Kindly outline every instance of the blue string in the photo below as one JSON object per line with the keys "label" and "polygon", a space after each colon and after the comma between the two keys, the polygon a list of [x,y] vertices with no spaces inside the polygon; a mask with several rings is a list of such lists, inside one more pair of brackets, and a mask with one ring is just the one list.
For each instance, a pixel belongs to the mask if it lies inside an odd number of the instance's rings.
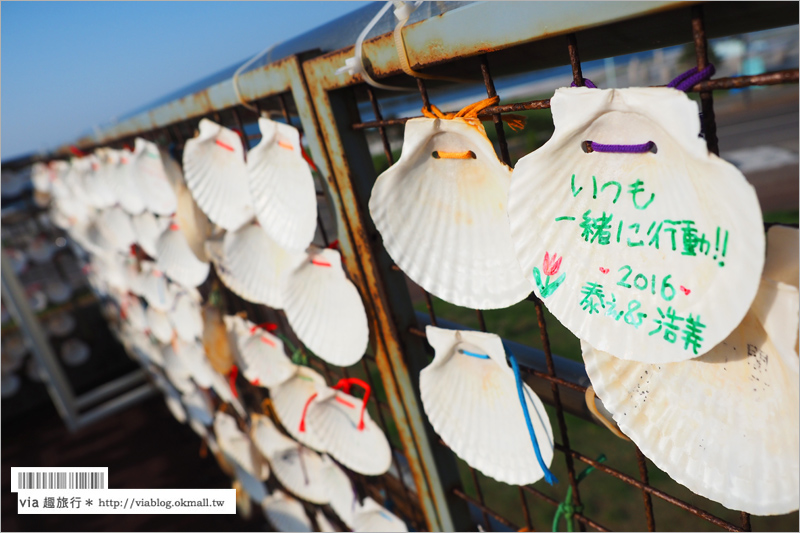
{"label": "blue string", "polygon": [[463,354],[481,359],[487,359],[491,358],[488,355],[471,352],[464,350],[459,350],[459,352]]}
{"label": "blue string", "polygon": [[545,480],[551,485],[558,483],[557,479],[547,467],[544,462],[533,427],[523,389],[523,386],[518,364],[513,354],[509,351],[508,356],[515,376],[517,389],[523,412],[530,437],[532,442],[536,457],[540,467],[544,471]]}

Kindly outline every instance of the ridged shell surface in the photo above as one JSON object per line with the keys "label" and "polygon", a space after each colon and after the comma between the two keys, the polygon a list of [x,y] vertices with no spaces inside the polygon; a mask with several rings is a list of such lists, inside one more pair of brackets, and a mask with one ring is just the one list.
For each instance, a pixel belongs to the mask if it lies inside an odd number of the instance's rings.
{"label": "ridged shell surface", "polygon": [[297,497],[315,504],[325,504],[329,502],[324,476],[324,465],[320,455],[280,433],[271,420],[264,416],[254,416],[251,434],[254,443],[261,453],[269,460],[272,472],[285,488]]}
{"label": "ridged shell surface", "polygon": [[158,268],[167,274],[170,279],[179,284],[186,287],[196,287],[203,283],[208,276],[210,266],[208,262],[199,261],[191,249],[176,223],[172,223],[160,236],[156,244]]}
{"label": "ridged shell surface", "polygon": [[311,524],[305,512],[303,505],[297,500],[277,489],[273,494],[265,498],[262,503],[262,507],[265,515],[277,531],[288,532],[309,532],[313,531]]}
{"label": "ridged shell surface", "polygon": [[325,386],[325,379],[315,371],[307,367],[298,366],[295,376],[270,390],[273,406],[281,424],[288,433],[299,442],[311,448],[321,452],[326,451],[323,442],[315,432],[313,426],[306,419],[305,431],[299,432],[300,424],[304,408],[309,398],[316,393],[319,386]]}
{"label": "ridged shell surface", "polygon": [[283,309],[285,305],[285,292],[290,272],[303,261],[305,254],[292,252],[283,249],[256,224],[248,224],[236,231],[226,233],[223,240],[222,257],[221,264],[217,262],[218,271],[223,270],[225,274],[219,274],[230,288],[245,300],[266,305],[275,309]]}
{"label": "ridged shell surface", "polygon": [[192,341],[201,337],[203,332],[203,321],[201,309],[201,297],[196,289],[182,289],[177,287],[177,285],[173,285],[169,289],[176,291],[173,304],[168,314],[171,323],[180,339],[187,342]]}
{"label": "ridged shell surface", "polygon": [[341,256],[335,249],[313,251],[308,257],[290,276],[284,300],[286,315],[291,327],[304,344],[325,361],[338,366],[350,366],[359,361],[366,351],[369,339],[369,331],[366,314],[360,295],[354,284],[347,278],[342,267]]}
{"label": "ridged shell surface", "polygon": [[218,411],[215,415],[213,427],[218,444],[225,455],[229,457],[249,474],[261,480],[266,480],[269,476],[269,468],[255,448],[248,435],[240,431],[233,416]]}
{"label": "ridged shell surface", "polygon": [[317,211],[316,192],[312,173],[302,155],[299,134],[296,128],[261,117],[258,124],[263,138],[248,154],[247,167],[250,188],[256,216],[262,227],[278,245],[288,250],[303,252],[313,240],[317,222]]}
{"label": "ridged shell surface", "polygon": [[[666,364],[646,364],[619,359],[581,342],[587,372],[597,393],[620,427],[657,466],[686,487],[729,508],[759,515],[782,514],[797,510],[800,505],[800,377],[796,347],[800,306],[796,277],[791,285],[764,277],[753,305],[742,322],[729,337],[703,356],[685,362]],[[797,250],[797,230],[770,229],[768,251],[777,253],[766,257],[765,273],[797,271],[798,255],[785,256],[779,243]],[[772,308],[780,309],[781,313],[770,313]]]}
{"label": "ridged shell surface", "polygon": [[183,165],[186,183],[198,205],[211,221],[229,231],[234,231],[250,220],[254,215],[249,189],[242,142],[238,134],[207,119],[202,119],[199,124],[199,135],[187,141],[183,152]]}
{"label": "ridged shell surface", "polygon": [[168,178],[173,187],[177,202],[175,215],[180,228],[192,250],[200,261],[208,261],[204,246],[212,231],[213,226],[203,211],[198,207],[185,182],[182,171],[178,163],[166,154],[162,153],[162,160]]}
{"label": "ridged shell surface", "polygon": [[138,178],[137,183],[143,201],[147,210],[159,215],[171,215],[176,211],[177,203],[176,197],[165,170],[158,147],[153,143],[141,138],[135,138],[134,167]]}
{"label": "ridged shell surface", "polygon": [[118,201],[109,183],[111,178],[107,164],[102,159],[95,156],[90,156],[91,160],[91,170],[83,175],[83,183],[89,203],[94,207],[100,209],[104,209],[113,206]]}
{"label": "ridged shell surface", "polygon": [[138,215],[131,217],[131,221],[138,245],[151,257],[155,259],[158,257],[156,246],[157,241],[161,235],[170,225],[170,219],[165,217],[158,217],[149,211],[146,211]]}
{"label": "ridged shell surface", "polygon": [[165,344],[171,342],[173,335],[173,329],[170,320],[166,313],[159,311],[152,307],[147,307],[146,314],[148,326],[151,332],[157,340]]}
{"label": "ridged shell surface", "polygon": [[[433,428],[460,458],[489,477],[513,485],[527,485],[542,479],[544,474],[536,458],[516,388],[515,377],[506,360],[502,341],[497,335],[482,332],[449,330],[426,326],[427,337],[436,354],[433,362],[420,372],[420,391],[424,410]],[[528,386],[524,384],[525,397],[536,437],[544,463],[549,466],[553,457],[553,435],[548,416],[540,399]],[[474,357],[462,352],[488,355],[489,359]]]}
{"label": "ridged shell surface", "polygon": [[363,429],[359,429],[360,414],[363,401],[344,392],[328,389],[320,394],[309,406],[305,423],[312,428],[314,432],[324,444],[326,452],[349,469],[364,475],[381,475],[388,471],[392,462],[392,453],[387,439],[380,427],[371,419],[368,411],[364,410],[363,417],[364,425]]}
{"label": "ridged shell surface", "polygon": [[191,375],[197,385],[204,388],[212,388],[217,383],[216,372],[208,360],[202,345],[196,341],[186,343],[177,339],[173,344],[179,357],[184,363]]}
{"label": "ridged shell surface", "polygon": [[[481,125],[464,119],[447,120],[420,118],[406,122],[401,159],[377,178],[369,203],[370,212],[388,253],[400,268],[422,288],[444,300],[457,305],[481,309],[503,308],[519,302],[530,294],[531,290],[521,273],[515,255],[507,220],[507,203],[511,170],[499,160]],[[475,156],[466,159],[436,158],[434,154],[470,151]]]}
{"label": "ridged shell surface", "polygon": [[356,511],[353,520],[353,532],[395,532],[399,533],[408,531],[407,525],[395,515],[379,504],[370,497],[366,497],[363,503]]}
{"label": "ridged shell surface", "polygon": [[176,353],[171,345],[166,345],[162,351],[164,366],[164,371],[166,376],[174,387],[184,393],[188,393],[195,389],[195,386],[191,380],[192,375],[187,365]]}
{"label": "ridged shell surface", "polygon": [[123,210],[132,215],[141,214],[145,209],[145,203],[142,197],[137,183],[138,177],[135,166],[133,163],[134,155],[129,151],[124,149],[118,153],[118,159],[108,167],[110,176],[109,183],[112,189],[114,196],[118,201]]}
{"label": "ridged shell surface", "polygon": [[352,528],[352,518],[358,503],[355,491],[348,475],[331,459],[327,455],[323,455],[322,458],[324,466],[323,474],[330,505],[339,517],[348,527]]}
{"label": "ridged shell surface", "polygon": [[[737,168],[708,152],[705,141],[701,138],[697,104],[680,91],[669,88],[592,89],[586,88],[561,88],[550,101],[556,131],[545,145],[519,160],[515,168],[509,195],[509,221],[519,263],[533,288],[557,319],[579,338],[618,357],[648,363],[677,362],[702,355],[726,338],[744,317],[758,290],[765,249],[762,217],[755,191]],[[657,153],[584,153],[584,141],[617,145],[654,143]],[[677,336],[670,331],[673,324],[679,330]]]}
{"label": "ridged shell surface", "polygon": [[253,384],[264,387],[273,388],[291,378],[296,373],[296,367],[284,352],[284,345],[281,339],[260,328],[253,329],[238,337],[240,370],[247,380]]}
{"label": "ridged shell surface", "polygon": [[101,212],[97,225],[99,230],[116,251],[122,253],[128,253],[130,250],[130,246],[136,242],[136,234],[133,228],[130,216],[124,211],[118,207],[112,207]]}

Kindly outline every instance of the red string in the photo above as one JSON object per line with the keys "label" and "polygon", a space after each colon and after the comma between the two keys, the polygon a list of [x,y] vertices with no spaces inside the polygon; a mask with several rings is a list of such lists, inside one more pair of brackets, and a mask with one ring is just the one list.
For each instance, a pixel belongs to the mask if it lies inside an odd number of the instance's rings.
{"label": "red string", "polygon": [[333,241],[326,247],[329,249],[338,249],[339,247],[339,241],[338,239]]}
{"label": "red string", "polygon": [[84,157],[86,154],[79,149],[75,146],[74,145],[69,147],[69,149],[71,153],[77,157]]}
{"label": "red string", "polygon": [[311,260],[312,264],[319,266],[326,267],[330,267],[333,266],[329,263],[321,261],[315,260]]}
{"label": "red string", "polygon": [[318,169],[316,165],[315,165],[313,161],[302,146],[301,144],[301,152],[304,159],[305,159],[312,171],[318,171]]}
{"label": "red string", "polygon": [[364,389],[365,393],[363,397],[358,428],[358,430],[363,430],[365,426],[364,423],[364,414],[367,403],[371,393],[371,387],[365,382],[357,378],[343,378],[332,388],[343,392],[350,395],[351,385],[357,385]]}
{"label": "red string", "polygon": [[227,144],[226,144],[219,140],[215,140],[215,143],[221,147],[229,151],[233,152],[234,150],[235,149],[231,146]]}
{"label": "red string", "polygon": [[238,398],[238,393],[236,389],[235,384],[236,378],[238,374],[238,368],[235,364],[231,368],[229,375],[229,382],[232,393],[234,398]]}
{"label": "red string", "polygon": [[305,432],[306,430],[305,421],[308,408],[312,401],[317,397],[318,393],[314,393],[313,395],[309,397],[305,404],[303,409],[299,426],[299,432]]}

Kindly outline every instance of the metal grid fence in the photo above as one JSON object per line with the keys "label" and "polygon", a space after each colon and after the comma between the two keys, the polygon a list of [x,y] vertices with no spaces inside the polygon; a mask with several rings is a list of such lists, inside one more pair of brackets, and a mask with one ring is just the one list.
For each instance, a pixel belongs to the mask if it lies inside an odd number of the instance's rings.
{"label": "metal grid fence", "polygon": [[[416,530],[433,529],[447,523],[442,517],[444,504],[453,528],[535,530],[531,509],[539,501],[553,512],[563,502],[532,486],[516,487],[520,511],[514,518],[492,506],[487,490],[495,490],[475,470],[466,466],[466,478],[459,475],[453,455],[425,422],[435,466],[426,465],[414,471],[415,461],[430,461],[409,456],[416,445],[418,457],[425,445],[416,434],[413,442],[398,435],[398,407],[393,394],[386,390],[387,376],[382,373],[375,354],[378,344],[390,342],[387,327],[380,322],[388,320],[402,346],[405,366],[401,369],[411,376],[417,401],[419,393],[415,373],[430,361],[430,350],[425,348],[423,325],[447,323],[446,317],[436,313],[434,300],[423,290],[427,316],[410,324],[403,316],[411,306],[405,288],[391,285],[403,276],[398,267],[388,263],[391,274],[386,274],[386,254],[369,221],[364,219],[364,187],[370,187],[380,170],[364,150],[366,134],[377,131],[387,165],[395,162],[387,131],[415,117],[383,118],[379,98],[382,93],[361,82],[337,92],[334,87],[321,97],[310,82],[317,120],[325,122],[325,112],[333,116],[333,131],[322,126],[326,160],[316,163],[334,167],[333,175],[344,165],[351,181],[344,191],[339,177],[320,171],[318,197],[321,207],[316,244],[327,247],[340,233],[344,239],[362,230],[368,233],[369,248],[362,247],[357,236],[349,249],[360,256],[362,274],[371,281],[370,268],[382,275],[375,285],[359,286],[363,297],[378,309],[370,312],[371,349],[358,366],[343,370],[311,356],[310,363],[332,383],[343,377],[357,376],[366,379],[374,389],[369,411],[389,438],[395,456],[391,473],[373,479],[350,473],[360,495],[368,494],[386,505]],[[648,464],[643,454],[633,445],[638,477],[595,459],[571,446],[568,413],[591,419],[566,398],[583,397],[587,381],[562,373],[563,361],[551,351],[546,314],[541,302],[532,294],[522,306],[533,306],[542,348],[538,365],[522,356],[520,360],[526,381],[554,408],[560,439],[554,447],[561,453],[572,497],[572,513],[582,531],[587,527],[604,532],[619,524],[601,523],[583,512],[578,463],[590,466],[640,492],[644,522],[649,531],[656,531],[654,498],[681,509],[723,530],[751,531],[750,515],[741,513],[737,524],[651,485]],[[172,145],[175,158],[180,161],[183,142],[192,135],[200,119],[205,117],[237,130],[242,134],[246,150],[259,138],[255,124],[258,116],[244,106],[234,105],[113,140],[102,144],[119,147],[129,143],[138,135],[162,145]],[[706,141],[710,152],[719,153],[712,95],[714,90],[798,82],[796,69],[753,76],[714,79],[696,84],[690,91],[699,93]],[[278,115],[280,120],[300,128],[301,135],[318,136],[315,125],[303,121],[292,91],[283,91],[252,102],[258,110]],[[499,158],[511,167],[508,142],[501,117],[503,113],[549,109],[549,99],[491,106],[481,113],[494,122]],[[249,303],[225,289],[224,296],[228,313],[243,312],[256,323],[271,321],[299,345],[282,312]],[[698,70],[709,64],[702,6],[691,6],[691,29]],[[584,85],[576,35],[570,32],[564,40],[562,55],[569,60],[575,85]],[[265,392],[240,378],[236,384],[249,411],[261,412]],[[480,55],[480,73],[488,98],[497,95],[489,65],[508,51],[496,51]],[[425,484],[433,492],[437,483],[445,490],[445,503],[437,502],[438,519],[432,517],[424,503]],[[416,78],[421,107],[431,108],[425,81]],[[375,120],[361,121],[356,104],[367,100]],[[478,309],[474,315],[481,330],[487,331],[485,315]],[[421,416],[410,412],[410,399],[404,398],[400,404],[410,419]],[[353,174],[368,174],[367,184],[358,183]],[[306,75],[317,66],[311,61],[302,65]],[[202,292],[206,295],[215,281],[213,273]],[[355,192],[355,208],[344,197]],[[338,130],[341,151],[330,132]],[[455,58],[453,65],[443,65],[446,70],[463,65]],[[320,103],[330,97],[330,109],[322,109]],[[473,521],[469,509],[477,510],[478,522]],[[326,508],[326,513],[336,524],[335,515]],[[344,219],[347,227],[334,227]],[[352,138],[360,142],[353,150]],[[407,301],[398,303],[398,294]]]}

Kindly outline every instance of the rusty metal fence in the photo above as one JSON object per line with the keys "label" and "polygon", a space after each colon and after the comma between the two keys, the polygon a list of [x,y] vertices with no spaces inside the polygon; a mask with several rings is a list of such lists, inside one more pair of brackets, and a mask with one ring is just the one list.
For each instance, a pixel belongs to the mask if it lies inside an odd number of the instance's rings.
{"label": "rusty metal fence", "polygon": [[[374,392],[369,411],[389,438],[395,455],[390,473],[374,478],[351,474],[358,491],[379,500],[416,530],[533,530],[547,528],[557,510],[575,518],[580,529],[672,529],[676,524],[656,519],[677,509],[696,520],[683,527],[751,531],[751,516],[716,507],[710,512],[708,501],[654,487],[649,478],[659,474],[638,449],[599,427],[584,402],[588,380],[581,364],[552,354],[547,311],[533,294],[518,306],[535,318],[536,347],[509,342],[520,361],[527,382],[550,407],[559,429],[553,466],[566,474],[555,488],[544,486],[509,487],[491,480],[459,461],[429,426],[421,408],[417,375],[433,357],[424,335],[425,324],[456,326],[446,307],[421,290],[421,304],[416,310],[405,275],[392,263],[369,216],[367,204],[376,176],[396,160],[391,139],[412,116],[384,118],[381,105],[394,95],[366,84],[360,76],[335,72],[354,51],[350,46],[339,49],[296,52],[243,73],[238,81],[242,97],[259,110],[299,128],[318,178],[319,217],[316,244],[324,247],[337,239],[348,274],[362,296],[370,323],[370,349],[359,365],[344,369],[310,356],[310,363],[332,382],[351,376],[368,380]],[[484,88],[487,97],[497,96],[494,74],[524,73],[560,65],[571,65],[574,84],[583,85],[581,57],[596,59],[684,43],[693,44],[699,70],[708,65],[708,38],[798,23],[798,4],[773,2],[709,3],[662,2],[658,3],[600,2],[555,6],[551,3],[476,3],[461,6],[407,25],[402,31],[411,66],[417,72],[468,79]],[[126,120],[76,145],[82,150],[130,144],[137,135],[170,148],[179,162],[184,141],[191,137],[203,117],[240,131],[248,149],[257,142],[257,114],[240,104],[227,80]],[[431,94],[447,94],[453,83],[409,77],[401,69],[390,32],[368,40],[365,47],[372,78],[416,90],[419,108],[431,106]],[[718,153],[713,91],[798,82],[798,69],[749,76],[713,79],[696,84],[690,91],[699,94],[706,141],[711,152]],[[639,500],[638,510],[619,517],[590,511],[582,495],[603,475],[627,488],[620,493],[628,500]],[[493,122],[498,157],[512,167],[508,134],[501,119],[503,113],[547,110],[548,98],[488,107],[481,118]],[[282,312],[249,303],[226,290],[223,296],[229,313],[244,312],[255,322],[274,321],[298,346]],[[576,449],[573,437],[591,424],[599,447],[631,455],[623,466],[597,458],[594,440],[590,450]],[[240,378],[236,383],[248,411],[261,411],[265,393]],[[473,311],[475,325],[486,332],[487,320],[482,311]],[[586,466],[599,471],[579,486]],[[761,519],[765,528],[781,527],[784,523]],[[204,297],[214,282],[213,275],[203,288]],[[379,153],[370,147],[370,140],[379,142]],[[324,511],[337,524],[334,513]]]}

